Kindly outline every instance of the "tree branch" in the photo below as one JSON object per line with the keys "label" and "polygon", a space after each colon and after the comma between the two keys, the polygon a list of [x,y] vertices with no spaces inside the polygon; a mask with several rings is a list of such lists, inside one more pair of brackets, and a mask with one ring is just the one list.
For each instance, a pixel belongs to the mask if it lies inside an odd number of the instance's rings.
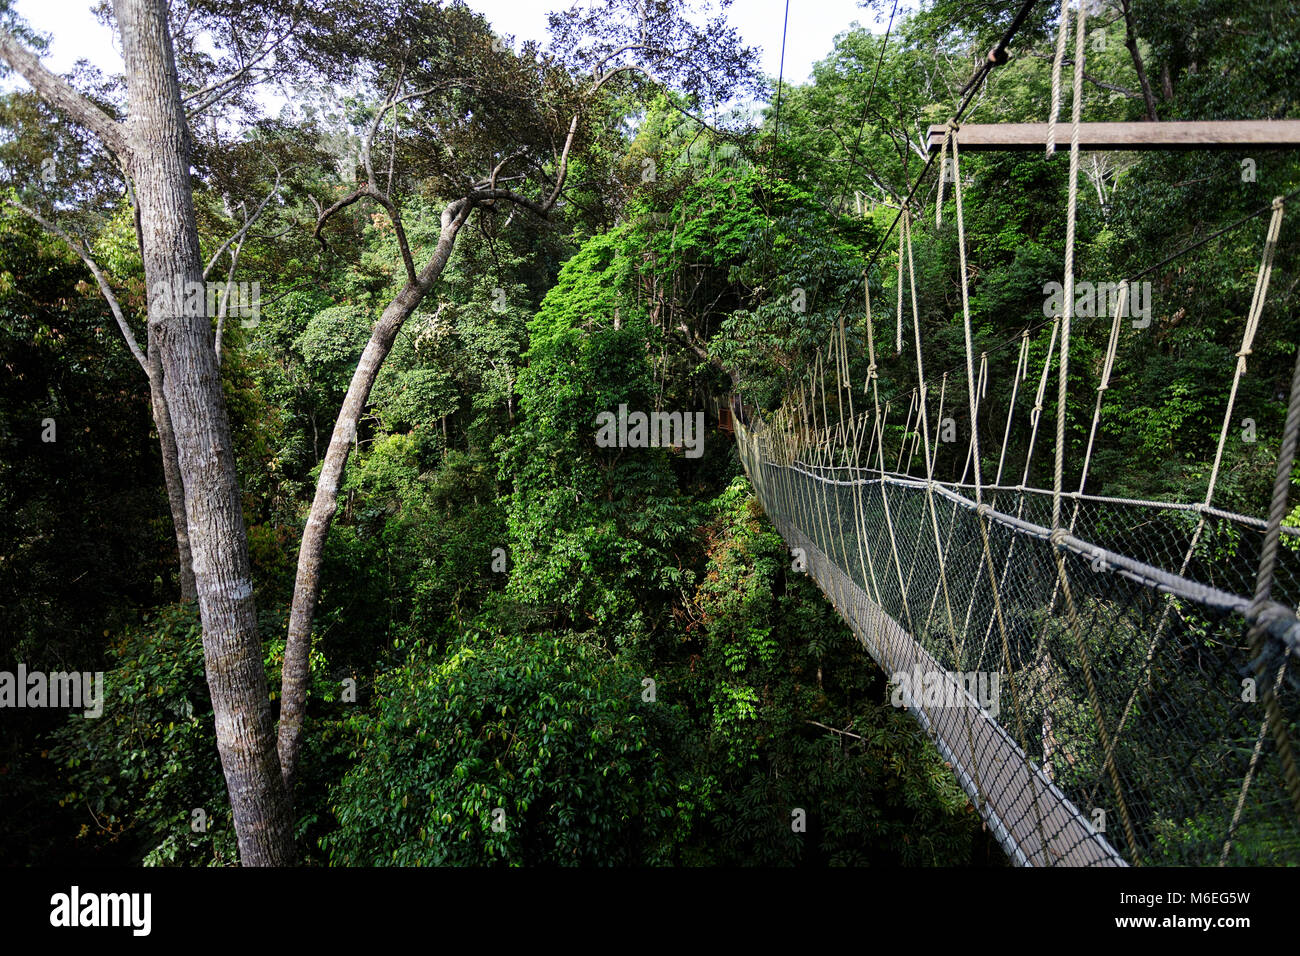
{"label": "tree branch", "polygon": [[227,273],[227,277],[218,308],[218,312],[214,343],[214,348],[217,364],[221,365],[221,350],[222,340],[229,299],[233,284],[233,279],[245,239],[241,238],[231,252],[231,262]]}
{"label": "tree branch", "polygon": [[99,139],[103,146],[124,159],[130,159],[131,152],[125,127],[59,77],[42,66],[37,57],[25,47],[8,31],[0,30],[0,56],[25,79],[43,99],[71,115],[75,121],[92,131]]}
{"label": "tree branch", "polygon": [[230,86],[245,76],[279,47],[293,32],[295,25],[291,20],[289,27],[269,45],[254,51],[255,55],[236,71],[182,97],[182,103],[187,106],[194,100],[205,97],[192,111],[190,115],[199,115],[225,96]]}
{"label": "tree branch", "polygon": [[207,280],[220,255],[234,242],[238,243],[242,246],[245,237],[249,230],[261,216],[272,197],[277,194],[280,186],[281,176],[280,170],[276,166],[275,173],[275,183],[264,199],[246,221],[242,228],[225,240],[220,247],[216,250],[203,271],[203,280]]}
{"label": "tree branch", "polygon": [[51,233],[63,241],[89,268],[110,308],[129,349],[148,378],[151,374],[149,364],[139,346],[135,337],[126,321],[118,301],[101,270],[85,249],[54,223],[22,203],[9,199],[4,199],[6,204],[21,211]]}
{"label": "tree branch", "polygon": [[[1083,80],[1099,88],[1120,93],[1130,98],[1140,99],[1143,95],[1139,92],[1122,86],[1106,82],[1085,72],[1081,75]],[[1030,56],[1045,60],[1052,60],[1049,55],[1031,52]],[[1073,58],[1067,57],[1062,60],[1064,66],[1073,66]]]}
{"label": "tree branch", "polygon": [[863,737],[845,730],[841,730],[807,718],[805,722],[831,732],[844,736],[863,741]]}
{"label": "tree branch", "polygon": [[1138,45],[1135,25],[1131,10],[1130,0],[1119,0],[1125,24],[1125,44],[1128,49],[1137,74],[1146,110],[1146,120],[1153,122],[1158,121],[1154,95]]}

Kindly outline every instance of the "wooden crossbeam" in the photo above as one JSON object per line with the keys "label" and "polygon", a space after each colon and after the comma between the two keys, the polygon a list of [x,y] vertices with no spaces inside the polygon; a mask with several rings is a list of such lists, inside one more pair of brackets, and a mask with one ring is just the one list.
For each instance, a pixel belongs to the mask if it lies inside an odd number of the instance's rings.
{"label": "wooden crossbeam", "polygon": [[[1142,122],[1080,123],[1080,148],[1087,150],[1184,150],[1201,149],[1244,150],[1300,147],[1300,120],[1252,120],[1248,121]],[[962,151],[1008,151],[1045,149],[1048,132],[1047,123],[973,124],[960,126],[957,136],[959,146]],[[1067,122],[1059,122],[1054,133],[1058,150],[1069,150],[1072,126]],[[929,126],[929,150],[940,150],[944,136],[944,126]]]}

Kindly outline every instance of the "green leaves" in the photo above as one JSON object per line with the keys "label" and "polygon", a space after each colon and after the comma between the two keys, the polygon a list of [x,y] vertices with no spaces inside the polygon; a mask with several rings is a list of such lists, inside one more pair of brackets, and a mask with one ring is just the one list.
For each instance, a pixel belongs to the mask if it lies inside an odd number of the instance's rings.
{"label": "green leaves", "polygon": [[[663,807],[671,809],[674,786],[660,750],[663,732],[676,718],[670,705],[659,704],[649,720],[639,703],[640,682],[632,672],[581,640],[557,636],[503,637],[484,647],[460,647],[442,664],[419,651],[380,681],[378,713],[362,719],[357,730],[374,744],[334,791],[333,803],[342,828],[323,840],[333,863],[354,865],[390,861],[404,865],[628,864],[650,862],[666,852]],[[429,804],[393,800],[391,792],[428,791]]]}

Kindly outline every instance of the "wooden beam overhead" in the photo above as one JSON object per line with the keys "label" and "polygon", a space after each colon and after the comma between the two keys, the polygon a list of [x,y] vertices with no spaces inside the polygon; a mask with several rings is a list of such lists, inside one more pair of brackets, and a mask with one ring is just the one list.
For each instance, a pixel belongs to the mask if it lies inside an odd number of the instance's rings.
{"label": "wooden beam overhead", "polygon": [[[1188,150],[1197,149],[1244,150],[1300,147],[1300,120],[1252,120],[1246,121],[1146,122],[1080,123],[1080,148],[1086,150]],[[1048,132],[1047,123],[973,124],[960,126],[957,136],[961,151],[1016,151],[1045,149]],[[1070,148],[1071,128],[1069,122],[1058,122],[1055,133],[1057,149],[1063,151]],[[933,152],[942,146],[944,126],[930,126],[929,131],[929,149]]]}

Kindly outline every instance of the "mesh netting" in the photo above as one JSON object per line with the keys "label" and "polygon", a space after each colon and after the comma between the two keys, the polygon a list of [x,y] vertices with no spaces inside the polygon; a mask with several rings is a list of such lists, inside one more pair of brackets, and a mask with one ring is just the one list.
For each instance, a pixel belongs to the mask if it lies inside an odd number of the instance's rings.
{"label": "mesh netting", "polygon": [[[736,428],[743,459],[761,502],[795,553],[796,566],[810,572],[891,678],[893,699],[916,713],[1014,862],[1031,865],[1274,865],[1300,862],[1300,828],[1279,755],[1279,735],[1295,738],[1300,678],[1286,656],[1290,611],[1300,597],[1300,556],[1293,536],[1282,542],[1268,617],[1250,606],[1264,533],[1261,521],[1184,506],[1078,496],[1062,500],[1061,531],[1054,536],[1051,492],[986,487],[978,504],[973,488],[875,471],[821,458],[759,421]],[[1278,707],[1264,707],[1267,684]]]}

